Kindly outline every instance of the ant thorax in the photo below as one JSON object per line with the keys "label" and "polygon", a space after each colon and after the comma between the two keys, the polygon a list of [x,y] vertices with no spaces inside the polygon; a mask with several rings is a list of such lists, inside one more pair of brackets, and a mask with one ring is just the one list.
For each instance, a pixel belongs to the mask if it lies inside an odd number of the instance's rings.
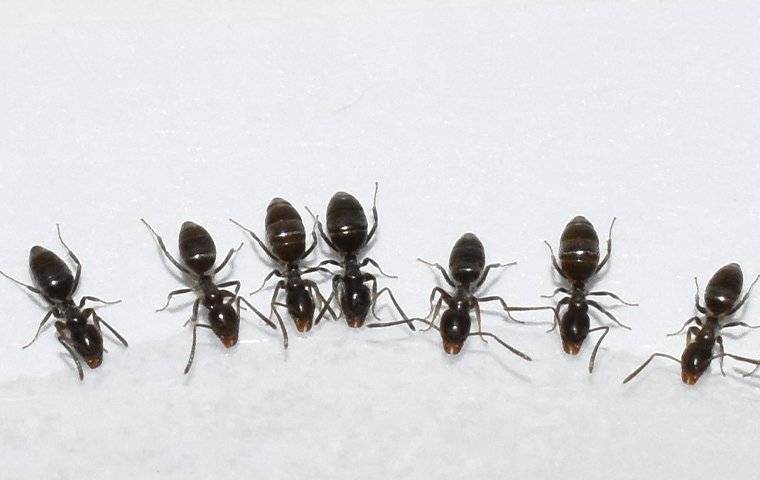
{"label": "ant thorax", "polygon": [[52,310],[55,317],[60,319],[75,320],[82,320],[86,321],[86,318],[83,317],[81,309],[70,299],[65,301],[65,302],[55,305]]}

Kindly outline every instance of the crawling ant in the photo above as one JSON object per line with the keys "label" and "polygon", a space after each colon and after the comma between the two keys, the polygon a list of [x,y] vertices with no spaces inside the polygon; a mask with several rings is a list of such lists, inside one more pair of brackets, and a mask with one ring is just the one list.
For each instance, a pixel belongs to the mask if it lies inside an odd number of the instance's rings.
{"label": "crawling ant", "polygon": [[72,298],[78,288],[81,276],[82,265],[78,258],[63,241],[59,224],[57,226],[58,237],[61,243],[76,266],[76,271],[74,275],[65,262],[53,252],[41,246],[32,246],[29,256],[29,265],[35,287],[19,281],[0,271],[2,275],[32,292],[41,296],[49,305],[48,311],[41,322],[33,339],[21,348],[26,348],[34,343],[51,316],[57,319],[54,324],[58,335],[57,339],[69,353],[75,362],[80,380],[83,380],[83,370],[79,357],[93,370],[101,365],[104,351],[101,324],[108,328],[124,346],[128,346],[127,341],[97,314],[93,308],[84,308],[87,301],[110,305],[120,303],[120,300],[108,302],[92,296],[84,296],[77,305]]}
{"label": "crawling ant", "polygon": [[[301,268],[299,263],[311,254],[317,245],[316,229],[312,231],[312,244],[306,249],[306,234],[302,218],[289,202],[281,198],[274,198],[268,205],[265,223],[266,235],[271,251],[255,233],[234,220],[230,220],[248,233],[271,259],[285,267],[283,271],[275,268],[267,275],[261,287],[253,293],[259,292],[273,275],[283,279],[277,282],[270,304],[271,309],[277,317],[284,335],[285,348],[287,348],[287,335],[277,306],[286,308],[293,319],[299,332],[310,331],[314,323],[315,305],[314,296],[322,305],[327,304],[315,281],[302,279],[302,275],[315,272],[331,273],[328,269],[320,267]],[[286,293],[286,303],[277,303],[277,296],[282,288]],[[328,311],[335,318],[334,312],[328,307]]]}
{"label": "crawling ant", "polygon": [[[595,358],[600,345],[611,327],[605,326],[591,328],[588,312],[590,306],[602,313],[618,325],[626,329],[631,329],[620,322],[600,304],[587,297],[594,296],[609,296],[628,306],[638,306],[623,300],[613,293],[605,291],[587,291],[587,282],[606,265],[610,257],[612,246],[612,231],[616,218],[612,220],[609,231],[606,256],[600,261],[599,238],[592,224],[584,216],[576,216],[566,226],[560,238],[559,264],[550,243],[545,241],[550,251],[554,269],[571,284],[571,288],[557,288],[552,295],[542,296],[546,298],[552,298],[560,292],[568,295],[556,304],[554,326],[548,331],[553,331],[559,325],[563,349],[567,353],[575,356],[579,353],[581,346],[588,334],[597,331],[603,331],[592,352],[589,363],[589,373],[593,372]],[[568,307],[560,319],[559,311],[564,306]]]}
{"label": "crawling ant", "polygon": [[[759,365],[759,361],[725,353],[721,333],[722,329],[739,326],[750,328],[759,328],[739,321],[725,321],[742,307],[748,299],[752,289],[760,277],[754,280],[744,297],[739,302],[743,284],[743,274],[740,266],[736,263],[731,263],[718,270],[712,277],[707,286],[704,297],[705,306],[700,305],[699,296],[699,286],[695,276],[696,287],[695,304],[697,311],[705,315],[705,319],[695,316],[686,321],[680,330],[667,336],[678,335],[692,323],[699,325],[690,327],[687,332],[686,346],[680,360],[667,354],[654,353],[622,382],[627,383],[637,375],[656,357],[662,357],[670,359],[681,364],[681,377],[683,382],[689,385],[694,385],[709,366],[713,360],[719,358],[721,373],[725,375],[723,368],[724,357],[729,357],[739,361]],[[713,355],[716,345],[719,353]],[[746,375],[751,375],[754,371]]]}
{"label": "crawling ant", "polygon": [[[363,325],[371,306],[374,307],[378,298],[384,293],[388,293],[394,306],[405,320],[410,329],[415,330],[414,325],[408,319],[389,288],[385,287],[378,292],[376,276],[360,270],[370,264],[377,268],[382,275],[391,278],[396,278],[384,273],[376,261],[368,257],[359,263],[358,255],[362,249],[366,247],[375,235],[378,226],[377,199],[378,185],[376,182],[372,211],[374,221],[372,228],[368,231],[368,222],[363,208],[355,197],[345,192],[337,192],[331,199],[328,205],[326,218],[327,234],[325,234],[322,223],[309,211],[317,225],[322,238],[331,249],[342,256],[342,262],[334,260],[325,260],[318,265],[332,265],[340,267],[343,271],[334,275],[332,279],[332,292],[314,322],[318,323],[329,307],[331,301],[335,298],[350,327],[359,328]],[[372,291],[364,284],[368,282],[372,282]]]}
{"label": "crawling ant", "polygon": [[[477,335],[484,341],[486,336],[494,339],[515,354],[526,360],[532,360],[529,356],[507,344],[490,332],[482,332],[480,303],[498,301],[511,320],[520,323],[525,323],[511,317],[511,311],[555,310],[551,307],[516,307],[508,306],[504,299],[498,296],[477,297],[476,293],[482,287],[491,269],[515,265],[515,263],[497,263],[486,265],[484,248],[477,236],[471,233],[465,233],[453,246],[449,260],[449,274],[440,264],[418,259],[422,263],[438,269],[446,282],[455,290],[450,294],[440,287],[435,287],[430,294],[430,303],[432,315],[428,315],[430,321],[417,318],[412,320],[428,324],[427,330],[434,328],[440,332],[445,352],[452,355],[459,353],[468,337]],[[474,310],[478,328],[477,332],[471,333],[470,310]],[[367,326],[373,328],[397,325],[404,322],[376,323]],[[444,301],[447,307],[441,316],[439,327],[434,324]],[[433,309],[433,304],[437,293],[439,297]]]}
{"label": "crawling ant", "polygon": [[[271,328],[276,329],[275,325],[246,300],[238,295],[241,284],[237,280],[214,284],[214,278],[230,261],[234,255],[242,246],[230,250],[220,265],[214,268],[216,260],[216,246],[208,231],[198,224],[188,221],[182,224],[179,235],[179,248],[182,264],[168,252],[162,238],[145,220],[141,219],[142,223],[148,228],[155,238],[162,252],[173,265],[193,281],[193,287],[180,289],[171,292],[167,295],[166,304],[156,311],[166,310],[173,296],[193,292],[198,296],[193,305],[192,315],[185,325],[193,323],[193,335],[191,351],[184,373],[189,373],[194,359],[196,344],[196,332],[199,327],[212,330],[226,348],[230,348],[237,344],[239,332],[240,314],[240,301],[244,302]],[[198,323],[198,311],[201,304],[208,310],[208,324]],[[223,289],[234,286],[234,293]]]}

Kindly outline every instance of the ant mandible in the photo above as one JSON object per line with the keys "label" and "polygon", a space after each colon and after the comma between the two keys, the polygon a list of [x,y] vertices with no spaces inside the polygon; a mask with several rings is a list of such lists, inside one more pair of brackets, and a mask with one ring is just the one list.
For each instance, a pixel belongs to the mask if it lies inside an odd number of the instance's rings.
{"label": "ant mandible", "polygon": [[[592,352],[589,363],[589,373],[593,372],[596,354],[610,327],[606,326],[591,328],[588,312],[590,306],[602,313],[621,327],[630,330],[628,326],[621,323],[600,304],[587,298],[591,296],[609,296],[628,306],[637,306],[637,304],[626,302],[613,293],[605,291],[587,291],[587,282],[606,265],[610,257],[612,246],[612,231],[616,218],[612,220],[609,231],[606,256],[600,261],[599,238],[592,224],[584,216],[576,216],[566,226],[560,238],[559,264],[549,241],[544,242],[550,250],[553,266],[560,276],[570,282],[571,288],[557,288],[552,295],[546,295],[542,298],[552,298],[561,292],[568,296],[559,301],[556,306],[554,324],[549,331],[553,331],[559,326],[564,352],[573,355],[578,355],[582,344],[589,333],[600,331],[604,332],[600,337]],[[559,311],[565,304],[568,307],[560,319]]]}
{"label": "ant mandible", "polygon": [[[516,355],[526,360],[532,360],[529,356],[506,343],[492,333],[482,331],[480,303],[498,301],[511,320],[520,323],[525,323],[511,317],[511,311],[555,310],[553,307],[509,307],[503,298],[498,296],[477,297],[476,293],[481,288],[492,269],[513,266],[514,262],[505,264],[497,263],[486,265],[484,246],[477,236],[471,233],[466,233],[456,241],[452,249],[449,260],[449,274],[439,263],[433,263],[417,258],[420,262],[438,269],[446,282],[455,290],[450,294],[440,287],[435,287],[430,294],[431,313],[427,316],[430,320],[416,318],[412,320],[428,324],[427,330],[434,328],[439,331],[442,338],[444,351],[454,356],[459,353],[468,337],[477,335],[485,342],[485,337],[492,338]],[[471,333],[470,310],[474,310],[478,328],[477,333]],[[375,328],[396,325],[404,322],[371,323],[368,327]],[[439,327],[434,324],[444,301],[447,307],[441,316]],[[437,302],[433,305],[436,295],[440,295]]]}
{"label": "ant mandible", "polygon": [[[303,269],[298,264],[312,253],[317,244],[316,223],[312,232],[312,243],[307,249],[305,228],[301,216],[289,202],[281,198],[274,198],[268,206],[265,222],[266,237],[271,249],[251,230],[232,219],[229,219],[249,234],[272,260],[284,266],[284,271],[275,268],[265,278],[261,287],[251,294],[261,291],[273,275],[283,279],[277,282],[270,303],[271,312],[276,315],[283,333],[286,349],[288,343],[286,331],[277,306],[286,308],[293,319],[299,332],[310,331],[314,323],[315,304],[314,297],[320,302],[320,310],[327,302],[314,281],[302,279],[302,275],[317,272],[331,273],[328,269],[320,267],[310,267]],[[286,293],[286,304],[278,303],[277,296],[282,288]],[[328,307],[330,313],[335,319],[335,313]]]}
{"label": "ant mandible", "polygon": [[[198,224],[187,221],[182,224],[179,235],[179,249],[182,263],[178,262],[167,250],[162,238],[145,220],[141,219],[142,223],[151,231],[165,257],[179,270],[192,279],[194,283],[192,288],[179,289],[168,293],[165,306],[155,311],[163,311],[168,307],[173,296],[194,292],[198,296],[193,305],[192,315],[185,325],[193,323],[193,335],[191,351],[184,373],[189,373],[194,359],[196,344],[196,332],[199,327],[212,330],[226,348],[230,348],[237,344],[239,332],[240,312],[240,301],[245,302],[271,329],[276,329],[275,325],[245,299],[238,295],[241,284],[236,280],[215,284],[214,278],[230,261],[234,255],[242,246],[231,249],[218,267],[213,268],[216,261],[216,246],[208,231]],[[206,307],[208,324],[198,323],[198,311],[201,304]],[[234,286],[234,293],[223,289]]]}
{"label": "ant mandible", "polygon": [[[748,299],[752,289],[760,277],[756,277],[744,297],[739,301],[743,284],[743,274],[740,266],[736,263],[731,263],[718,270],[709,281],[704,296],[705,306],[700,305],[699,297],[700,295],[698,281],[694,278],[696,287],[695,306],[698,312],[705,315],[705,319],[695,316],[686,321],[680,330],[667,336],[678,335],[692,323],[699,325],[690,327],[687,332],[686,346],[680,359],[663,353],[654,353],[637,369],[624,379],[623,383],[627,383],[637,375],[656,357],[662,357],[670,359],[681,364],[681,376],[684,383],[694,385],[709,366],[714,359],[720,359],[721,374],[725,375],[723,368],[723,357],[729,357],[739,361],[759,365],[758,361],[726,353],[720,333],[722,329],[739,326],[750,328],[759,328],[740,321],[725,321],[741,308]],[[719,353],[713,355],[716,345]],[[744,376],[751,375],[754,371]]]}
{"label": "ant mandible", "polygon": [[[319,219],[307,208],[316,223],[322,238],[331,249],[342,256],[342,262],[327,259],[317,266],[330,265],[341,267],[343,271],[334,275],[332,281],[332,292],[317,317],[315,324],[322,318],[334,297],[338,303],[342,312],[346,317],[347,324],[354,329],[363,326],[370,308],[376,304],[378,297],[387,292],[394,306],[404,319],[410,329],[415,330],[414,326],[402,310],[390,289],[386,287],[378,292],[376,276],[360,270],[370,264],[377,268],[382,275],[391,278],[395,277],[385,274],[376,261],[368,257],[359,263],[358,255],[362,249],[366,247],[375,235],[378,225],[377,200],[378,184],[376,181],[372,211],[374,223],[368,232],[368,222],[363,208],[355,197],[345,192],[336,192],[328,204],[326,219],[327,235]],[[372,282],[372,291],[364,284],[368,282]]]}
{"label": "ant mandible", "polygon": [[2,275],[32,292],[41,296],[49,305],[49,310],[41,322],[33,339],[21,348],[27,348],[37,339],[41,331],[52,315],[57,319],[54,324],[58,335],[57,339],[69,353],[75,362],[80,380],[83,380],[83,370],[79,357],[93,370],[102,364],[104,348],[101,324],[108,328],[124,346],[128,346],[127,341],[97,314],[93,308],[84,308],[87,301],[111,305],[121,301],[104,301],[92,296],[84,296],[77,305],[72,298],[76,292],[80,282],[82,266],[79,260],[62,239],[60,226],[57,225],[58,236],[61,243],[76,266],[76,272],[74,276],[64,261],[53,252],[41,246],[32,246],[29,256],[29,265],[35,287],[24,283],[0,271]]}

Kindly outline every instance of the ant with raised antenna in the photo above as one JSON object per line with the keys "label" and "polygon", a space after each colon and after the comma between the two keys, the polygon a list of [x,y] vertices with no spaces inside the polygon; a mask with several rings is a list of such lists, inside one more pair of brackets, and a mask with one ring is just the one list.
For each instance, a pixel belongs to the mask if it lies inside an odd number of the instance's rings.
{"label": "ant with raised antenna", "polygon": [[[654,353],[639,367],[624,379],[623,383],[627,383],[640,373],[656,357],[667,358],[681,364],[681,376],[684,383],[694,385],[715,359],[720,359],[721,374],[725,375],[723,364],[724,357],[760,366],[760,361],[725,353],[722,337],[720,333],[722,329],[740,326],[750,328],[760,328],[760,326],[753,326],[740,321],[726,321],[745,304],[760,276],[756,277],[744,296],[739,300],[743,285],[743,274],[740,266],[736,263],[731,263],[718,270],[709,281],[704,296],[705,306],[700,305],[700,293],[698,281],[695,276],[696,293],[695,298],[695,306],[698,312],[705,315],[704,319],[697,316],[688,319],[678,331],[667,336],[678,335],[692,323],[699,325],[688,328],[685,348],[680,359],[664,353]],[[714,355],[716,345],[719,353]],[[754,371],[744,376],[751,375]]]}
{"label": "ant with raised antenna", "polygon": [[[272,260],[284,266],[284,271],[275,268],[265,278],[260,288],[250,294],[256,293],[263,289],[269,279],[276,276],[282,279],[277,282],[270,304],[271,311],[275,314],[282,328],[286,349],[288,341],[285,328],[277,306],[286,308],[293,319],[299,332],[307,332],[314,326],[315,298],[320,302],[320,310],[327,302],[314,281],[303,279],[302,275],[317,272],[333,273],[322,267],[313,267],[301,268],[300,262],[310,255],[317,245],[316,222],[312,231],[312,244],[306,249],[306,234],[302,218],[289,202],[281,198],[275,198],[269,203],[265,220],[266,237],[271,249],[251,230],[231,218],[230,221],[248,233]],[[286,291],[286,303],[277,303],[277,297],[281,289]],[[335,314],[328,304],[328,310],[334,319]]]}
{"label": "ant with raised antenna", "polygon": [[[358,255],[374,237],[378,226],[377,198],[378,186],[376,181],[372,211],[374,223],[370,230],[366,215],[359,201],[353,195],[343,192],[336,192],[329,202],[326,215],[327,235],[319,219],[306,207],[316,223],[322,238],[331,249],[342,256],[342,261],[329,259],[322,262],[317,266],[332,265],[342,268],[342,272],[334,274],[332,280],[332,292],[314,323],[319,321],[325,313],[331,302],[335,298],[350,327],[357,328],[363,326],[371,306],[374,314],[374,306],[381,295],[387,293],[396,309],[410,329],[415,330],[413,323],[409,320],[396,300],[392,291],[387,287],[377,291],[377,277],[360,269],[372,264],[384,277],[397,278],[383,272],[378,263],[369,256],[359,263]],[[369,282],[373,285],[371,291],[365,284]]]}
{"label": "ant with raised antenna", "polygon": [[111,331],[124,347],[128,346],[127,341],[91,308],[84,308],[87,301],[109,305],[118,304],[122,301],[105,301],[93,296],[83,296],[77,305],[73,299],[80,283],[82,266],[76,255],[71,251],[62,238],[60,225],[56,224],[59,240],[76,266],[76,271],[74,275],[65,262],[53,252],[41,246],[32,246],[29,256],[29,265],[35,287],[24,283],[0,271],[3,276],[34,293],[40,295],[49,305],[48,311],[41,322],[33,339],[21,348],[26,348],[34,343],[51,316],[57,319],[54,324],[58,334],[57,339],[74,359],[80,380],[84,379],[80,356],[91,369],[99,367],[102,363],[104,349],[101,324]]}
{"label": "ant with raised antenna", "polygon": [[[477,335],[486,343],[485,337],[492,338],[516,355],[526,360],[532,360],[529,356],[509,345],[491,333],[482,331],[480,303],[498,301],[510,320],[520,323],[525,323],[512,317],[511,312],[518,311],[555,310],[553,307],[516,307],[508,306],[505,300],[498,296],[477,297],[476,293],[484,284],[491,269],[508,267],[516,264],[515,262],[502,264],[498,263],[486,265],[484,246],[477,236],[471,233],[466,233],[459,238],[452,248],[449,260],[449,274],[440,264],[418,259],[422,263],[438,269],[446,282],[455,290],[451,294],[440,287],[435,287],[430,294],[431,313],[427,314],[430,320],[416,318],[412,320],[429,325],[424,331],[434,328],[440,332],[442,338],[444,351],[449,354],[454,355],[460,352],[467,338]],[[478,332],[471,332],[470,310],[474,310],[478,328]],[[404,322],[371,323],[368,327],[375,328],[397,325]],[[439,328],[434,323],[445,301],[446,308],[441,316]],[[436,295],[440,296],[433,307]]]}
{"label": "ant with raised antenna", "polygon": [[[191,351],[184,373],[188,374],[194,360],[196,345],[196,332],[199,327],[212,330],[226,348],[231,348],[238,343],[240,316],[240,302],[242,301],[258,315],[260,319],[273,329],[278,328],[274,324],[245,299],[238,295],[241,285],[239,281],[235,280],[216,284],[214,278],[230,261],[243,245],[230,250],[220,265],[214,268],[216,261],[216,246],[208,231],[198,224],[188,221],[182,224],[179,235],[179,248],[182,264],[174,258],[168,251],[161,236],[142,218],[142,223],[148,228],[155,238],[162,252],[172,265],[193,280],[193,287],[174,290],[167,295],[166,304],[156,311],[166,310],[173,296],[190,293],[195,293],[197,297],[193,305],[192,315],[185,325],[193,323],[193,334]],[[198,312],[201,304],[206,307],[208,324],[198,323]],[[224,289],[234,286],[234,293]]]}
{"label": "ant with raised antenna", "polygon": [[[590,332],[603,331],[592,352],[589,363],[588,372],[592,373],[597,352],[610,327],[606,326],[590,328],[589,306],[599,311],[621,327],[630,330],[628,326],[623,324],[600,304],[587,298],[593,296],[609,296],[627,306],[637,306],[637,304],[626,302],[615,294],[607,291],[588,291],[587,284],[608,262],[612,248],[612,231],[616,218],[612,220],[609,231],[606,256],[600,261],[599,238],[592,224],[584,216],[576,216],[566,226],[560,238],[559,263],[550,243],[545,241],[551,255],[553,267],[562,278],[567,280],[571,285],[570,289],[562,287],[558,288],[550,295],[544,295],[543,298],[552,298],[559,293],[567,294],[556,305],[554,324],[549,333],[559,327],[563,348],[567,354],[578,355],[582,344]],[[559,311],[564,306],[568,307],[560,318]]]}

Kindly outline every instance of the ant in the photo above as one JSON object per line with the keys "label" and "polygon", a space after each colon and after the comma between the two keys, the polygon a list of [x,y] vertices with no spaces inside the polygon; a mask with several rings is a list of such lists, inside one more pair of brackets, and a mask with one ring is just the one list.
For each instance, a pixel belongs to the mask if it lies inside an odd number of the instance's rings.
{"label": "ant", "polygon": [[[616,218],[612,220],[608,235],[606,256],[600,261],[599,238],[592,224],[584,216],[576,216],[566,226],[560,238],[559,264],[549,241],[544,242],[550,250],[553,266],[560,276],[570,282],[571,288],[557,288],[552,295],[541,296],[545,298],[552,298],[561,292],[568,296],[559,301],[556,306],[554,323],[549,333],[559,326],[564,352],[573,355],[578,355],[582,344],[589,333],[600,331],[604,332],[600,337],[592,352],[589,363],[589,373],[593,372],[595,358],[601,343],[611,328],[607,326],[591,328],[588,312],[590,306],[602,313],[622,328],[630,330],[628,326],[621,323],[599,303],[588,298],[592,296],[609,296],[627,306],[638,306],[638,304],[626,302],[614,293],[603,291],[588,291],[586,283],[606,265],[610,257],[612,246],[612,231]],[[559,311],[565,304],[567,309],[560,319]]]}
{"label": "ant", "polygon": [[[306,235],[302,218],[289,202],[281,198],[275,198],[268,204],[265,222],[266,235],[271,251],[254,232],[232,219],[229,219],[249,234],[272,260],[285,266],[284,271],[275,268],[265,278],[261,287],[252,293],[253,294],[263,289],[267,282],[273,275],[284,279],[277,282],[270,304],[271,310],[275,313],[283,332],[285,348],[288,344],[288,337],[281,316],[275,306],[285,307],[293,319],[299,332],[309,332],[314,324],[315,296],[322,305],[327,303],[315,282],[303,279],[302,275],[315,272],[331,273],[327,268],[318,267],[300,268],[299,263],[313,252],[317,244],[316,230],[312,229],[312,244],[306,249]],[[286,290],[286,303],[277,303],[277,297],[281,289]],[[329,313],[335,318],[335,312],[328,306]]]}
{"label": "ant", "polygon": [[[34,343],[51,316],[57,319],[54,324],[58,335],[57,339],[69,353],[75,362],[80,380],[84,379],[80,356],[91,369],[98,368],[102,363],[104,349],[101,324],[108,328],[124,346],[128,346],[127,341],[97,314],[93,308],[84,308],[87,301],[110,305],[120,303],[120,301],[104,301],[92,296],[84,296],[77,305],[72,298],[78,288],[81,276],[82,264],[62,239],[60,225],[56,225],[58,236],[61,243],[76,266],[76,273],[72,275],[71,270],[63,260],[53,252],[41,246],[32,246],[29,256],[29,265],[35,287],[19,281],[0,271],[3,276],[34,293],[40,295],[49,305],[48,311],[41,322],[33,339],[21,348],[25,349]],[[91,317],[94,323],[88,323]]]}
{"label": "ant", "polygon": [[[510,312],[519,311],[554,310],[554,307],[512,307],[507,305],[504,299],[498,296],[477,297],[476,293],[481,288],[492,269],[513,266],[515,262],[503,264],[497,263],[486,265],[484,246],[477,236],[471,233],[466,233],[459,238],[452,248],[449,260],[449,274],[439,263],[433,263],[417,258],[420,262],[438,269],[445,280],[454,290],[451,294],[440,287],[435,287],[430,295],[431,314],[427,314],[430,321],[417,318],[412,319],[429,325],[424,331],[434,328],[440,332],[442,338],[444,351],[454,356],[459,353],[468,337],[477,335],[486,343],[485,336],[494,339],[513,353],[526,360],[532,360],[529,356],[507,344],[490,332],[482,332],[480,303],[499,301],[510,320],[520,323],[525,323],[513,318]],[[470,310],[474,310],[478,328],[477,333],[471,333],[471,323]],[[371,324],[367,327],[375,328],[396,325],[404,322],[395,322]],[[444,301],[447,306],[440,319],[440,328],[434,324]],[[432,308],[437,293],[440,297]]]}
{"label": "ant", "polygon": [[[370,264],[377,268],[381,275],[391,278],[396,277],[385,274],[376,261],[368,257],[359,263],[358,253],[369,244],[376,232],[378,226],[377,199],[378,185],[376,181],[372,211],[374,221],[372,228],[368,230],[368,222],[364,210],[358,200],[353,196],[344,192],[335,192],[328,205],[326,218],[327,228],[327,235],[319,219],[307,208],[314,220],[324,241],[334,251],[342,256],[342,262],[327,259],[317,266],[332,265],[342,268],[344,272],[335,274],[332,279],[332,292],[315,320],[317,324],[329,307],[331,301],[335,298],[350,327],[359,328],[363,325],[370,307],[374,307],[378,298],[384,293],[388,293],[395,307],[404,319],[410,329],[416,330],[399,305],[390,289],[386,287],[378,292],[376,276],[360,270]],[[372,291],[365,285],[368,281],[372,283]]]}
{"label": "ant", "polygon": [[[193,292],[198,296],[193,305],[192,315],[185,325],[193,324],[193,335],[191,351],[184,373],[188,374],[193,363],[196,345],[196,332],[199,327],[212,330],[226,348],[231,348],[238,343],[240,316],[240,302],[242,301],[249,307],[272,329],[276,329],[275,325],[246,300],[238,295],[241,285],[237,280],[214,284],[214,276],[223,269],[242,246],[230,250],[219,266],[213,268],[216,261],[216,246],[208,231],[198,224],[188,221],[182,224],[179,235],[179,249],[182,263],[178,262],[167,250],[162,238],[145,220],[141,219],[142,223],[148,228],[155,238],[162,252],[171,263],[194,282],[193,287],[180,289],[170,292],[163,307],[155,311],[159,312],[167,309],[173,296]],[[208,310],[208,324],[198,323],[198,311],[201,304]],[[223,289],[234,286],[234,293]]]}
{"label": "ant", "polygon": [[[622,382],[627,383],[637,375],[656,357],[662,357],[670,359],[681,364],[681,377],[683,382],[689,385],[694,385],[709,366],[712,360],[719,358],[721,373],[725,375],[723,368],[724,357],[729,357],[739,361],[759,365],[758,361],[726,353],[720,333],[722,329],[739,326],[750,328],[760,328],[738,321],[724,322],[742,307],[748,299],[752,289],[760,278],[756,277],[744,297],[739,301],[743,284],[743,274],[740,266],[736,263],[731,263],[718,270],[709,281],[704,296],[705,306],[700,305],[699,298],[700,294],[698,282],[695,276],[696,293],[695,298],[695,306],[698,312],[705,315],[705,319],[695,316],[686,321],[680,330],[667,336],[679,335],[691,322],[699,325],[690,327],[687,332],[686,346],[680,360],[667,354],[654,353]],[[712,355],[717,344],[719,354]]]}

